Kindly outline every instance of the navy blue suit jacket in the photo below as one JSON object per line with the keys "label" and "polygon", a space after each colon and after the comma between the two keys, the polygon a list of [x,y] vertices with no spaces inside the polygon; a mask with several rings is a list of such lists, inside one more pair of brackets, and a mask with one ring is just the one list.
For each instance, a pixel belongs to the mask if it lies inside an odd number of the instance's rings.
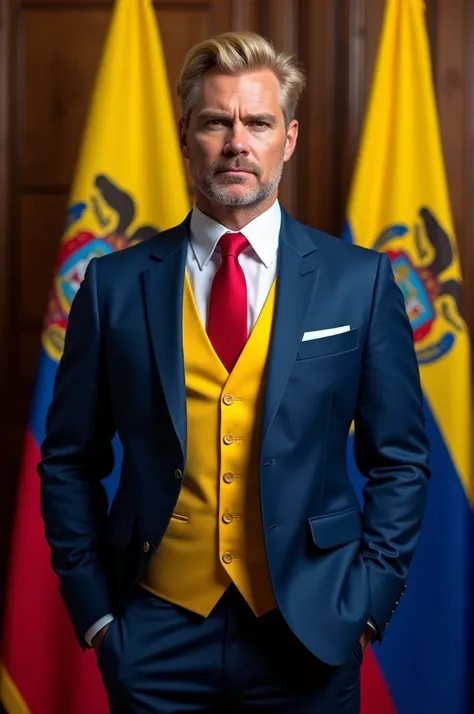
{"label": "navy blue suit jacket", "polygon": [[[342,663],[371,616],[381,637],[403,591],[425,504],[429,469],[419,376],[411,328],[387,256],[346,243],[300,224],[283,211],[278,258],[276,304],[264,395],[260,472],[261,512],[269,569],[277,603],[290,628],[315,655],[330,664]],[[186,472],[186,402],[182,339],[182,300],[190,217],[182,224],[132,248],[92,261],[71,309],[64,353],[58,371],[39,468],[42,484],[42,511],[62,594],[81,644],[88,628],[108,611],[119,613],[165,533],[182,485],[177,469]],[[102,480],[113,466],[112,438],[117,431],[123,445],[123,462],[119,489],[109,514]],[[355,424],[356,460],[366,481],[362,511],[346,469],[346,444],[352,420]],[[303,332],[350,325],[348,332],[303,342]]]}

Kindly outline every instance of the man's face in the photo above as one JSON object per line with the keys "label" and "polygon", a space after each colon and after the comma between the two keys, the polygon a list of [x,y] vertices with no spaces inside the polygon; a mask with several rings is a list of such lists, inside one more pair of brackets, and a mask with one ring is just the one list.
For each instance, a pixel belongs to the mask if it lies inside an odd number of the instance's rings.
{"label": "man's face", "polygon": [[215,71],[207,73],[203,80],[201,95],[197,104],[191,111],[188,126],[181,119],[180,126],[180,141],[183,153],[189,160],[190,168],[197,190],[213,203],[237,206],[259,203],[276,193],[281,177],[284,162],[288,161],[294,151],[299,126],[294,119],[286,129],[280,102],[280,86],[277,77],[268,68],[233,76],[221,74]]}

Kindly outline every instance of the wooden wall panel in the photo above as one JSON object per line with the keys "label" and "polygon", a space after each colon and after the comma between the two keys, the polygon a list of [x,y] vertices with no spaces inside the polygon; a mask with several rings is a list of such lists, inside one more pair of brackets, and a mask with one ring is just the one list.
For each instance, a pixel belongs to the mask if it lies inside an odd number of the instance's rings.
{"label": "wooden wall panel", "polygon": [[210,22],[208,14],[197,9],[181,12],[175,8],[157,10],[157,15],[170,84],[175,115],[179,117],[179,103],[176,88],[176,84],[183,58],[187,49],[211,33],[209,29]]}
{"label": "wooden wall panel", "polygon": [[21,189],[28,188],[68,188],[76,161],[96,70],[102,50],[109,21],[109,11],[105,8],[89,8],[77,9],[73,7],[69,8],[61,7],[49,9],[23,9],[19,15],[18,40],[22,50],[18,73],[19,179]]}
{"label": "wooden wall panel", "polygon": [[336,18],[333,0],[320,0],[317,4],[309,0],[301,6],[300,29],[300,55],[306,70],[307,80],[307,88],[303,95],[298,115],[301,119],[299,145],[297,149],[299,162],[297,212],[301,220],[324,231],[332,231],[334,227],[334,197],[336,174],[336,123],[335,119],[336,45]]}
{"label": "wooden wall panel", "polygon": [[451,205],[462,265],[466,278],[464,290],[464,306],[471,329],[474,330],[474,286],[472,232],[472,225],[469,220],[469,206],[473,199],[472,189],[473,153],[470,145],[469,119],[473,118],[469,113],[470,94],[472,90],[473,73],[469,74],[469,36],[472,31],[472,3],[468,0],[457,2],[450,0],[436,0],[436,33],[434,45],[434,72],[441,132]]}
{"label": "wooden wall panel", "polygon": [[261,32],[261,24],[262,0],[233,0],[231,7],[231,21],[230,26],[232,30],[237,31],[245,30],[250,31]]}
{"label": "wooden wall panel", "polygon": [[364,62],[361,70],[363,74],[361,103],[364,108],[369,95],[380,37],[382,27],[385,4],[379,0],[365,0],[363,10],[363,16],[364,58]]}
{"label": "wooden wall panel", "polygon": [[13,157],[11,149],[11,144],[13,136],[13,124],[12,120],[13,106],[11,100],[12,68],[10,59],[12,45],[11,16],[9,0],[0,0],[0,414],[6,405],[9,377],[10,355],[8,349],[11,327],[11,321],[10,317],[11,307],[10,285],[11,275],[9,268],[10,246],[10,234],[9,230],[13,197],[11,182]]}
{"label": "wooden wall panel", "polygon": [[466,179],[465,188],[467,199],[464,226],[464,231],[462,235],[462,250],[465,283],[464,298],[464,303],[471,331],[471,336],[474,336],[474,3],[470,0],[465,0],[465,21],[463,42],[466,60],[465,86],[466,100],[465,134],[466,138],[466,154],[464,158],[466,169]]}
{"label": "wooden wall panel", "polygon": [[18,313],[21,319],[21,327],[36,329],[42,324],[47,304],[47,295],[51,286],[56,261],[59,238],[63,230],[67,204],[67,194],[61,192],[48,194],[37,193],[22,193],[19,203],[18,241],[19,245],[18,256],[18,279],[16,283]]}
{"label": "wooden wall panel", "polygon": [[[298,53],[299,19],[298,13],[299,3],[291,0],[268,0],[261,5],[260,22],[259,32],[268,37],[278,49],[293,53]],[[297,150],[291,160],[286,164],[280,186],[279,197],[283,206],[292,213],[296,214],[298,165],[301,153]]]}

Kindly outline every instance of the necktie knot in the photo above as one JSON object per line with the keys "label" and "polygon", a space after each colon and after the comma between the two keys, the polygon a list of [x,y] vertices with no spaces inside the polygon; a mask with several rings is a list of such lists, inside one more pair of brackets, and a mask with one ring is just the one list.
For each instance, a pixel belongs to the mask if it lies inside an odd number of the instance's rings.
{"label": "necktie knot", "polygon": [[249,244],[249,243],[245,236],[241,233],[229,233],[224,234],[219,240],[219,244],[221,248],[223,258],[225,257],[232,256],[236,258],[242,253]]}

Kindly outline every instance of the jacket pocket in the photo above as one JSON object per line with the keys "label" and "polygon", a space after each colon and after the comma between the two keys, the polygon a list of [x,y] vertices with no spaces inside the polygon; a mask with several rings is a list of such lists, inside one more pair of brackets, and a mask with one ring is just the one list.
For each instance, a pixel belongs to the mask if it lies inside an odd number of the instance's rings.
{"label": "jacket pocket", "polygon": [[324,550],[336,547],[356,540],[360,540],[362,536],[362,515],[359,506],[355,506],[345,510],[337,512],[309,518],[308,521],[313,542],[319,548]]}
{"label": "jacket pocket", "polygon": [[327,337],[304,341],[301,342],[297,356],[297,360],[302,360],[317,357],[322,357],[350,351],[356,349],[358,345],[358,328],[339,334],[333,335]]}

